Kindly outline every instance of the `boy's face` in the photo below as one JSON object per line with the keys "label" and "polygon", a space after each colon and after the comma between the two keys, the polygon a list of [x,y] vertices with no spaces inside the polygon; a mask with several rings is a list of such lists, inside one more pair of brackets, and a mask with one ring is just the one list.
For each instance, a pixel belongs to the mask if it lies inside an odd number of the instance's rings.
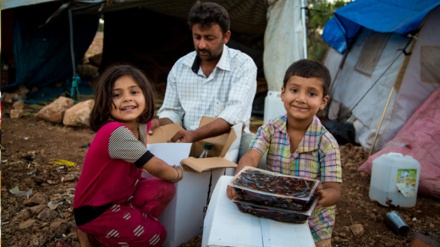
{"label": "boy's face", "polygon": [[285,108],[289,117],[299,121],[308,120],[312,120],[314,116],[319,110],[323,110],[327,103],[329,96],[323,96],[323,90],[322,81],[317,78],[306,78],[298,76],[292,76],[286,84],[286,86],[282,88],[281,97]]}

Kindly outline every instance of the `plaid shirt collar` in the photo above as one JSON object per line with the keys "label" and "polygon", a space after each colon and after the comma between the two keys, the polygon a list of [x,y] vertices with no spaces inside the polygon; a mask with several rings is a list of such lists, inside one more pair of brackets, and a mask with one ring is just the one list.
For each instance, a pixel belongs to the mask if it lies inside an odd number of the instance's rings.
{"label": "plaid shirt collar", "polygon": [[[315,115],[305,134],[298,146],[298,152],[302,153],[303,152],[310,152],[319,149],[319,143],[321,138],[321,134],[324,130],[322,125],[318,117]],[[281,117],[276,119],[274,123],[274,126],[276,130],[288,136],[287,131],[287,114]]]}

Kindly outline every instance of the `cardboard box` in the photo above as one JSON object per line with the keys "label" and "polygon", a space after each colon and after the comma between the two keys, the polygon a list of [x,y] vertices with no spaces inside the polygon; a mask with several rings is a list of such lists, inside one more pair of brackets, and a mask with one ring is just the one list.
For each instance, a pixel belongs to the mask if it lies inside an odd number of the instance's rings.
{"label": "cardboard box", "polygon": [[227,185],[232,181],[233,177],[223,175],[219,180],[214,190],[207,212],[204,222],[202,241],[202,247],[266,247],[270,246],[275,247],[314,247],[315,244],[307,222],[300,224],[291,224],[258,217],[240,212],[235,204],[227,197],[226,192]]}
{"label": "cardboard box", "polygon": [[[197,236],[202,234],[203,230],[203,221],[205,216],[206,208],[218,179],[225,173],[226,168],[235,168],[241,136],[242,124],[237,125],[232,127],[230,133],[211,138],[208,138],[195,143],[166,143],[182,127],[176,124],[169,124],[155,129],[154,134],[147,137],[148,145],[148,149],[157,157],[162,159],[171,165],[181,165],[184,169],[184,174],[183,179],[176,184],[176,195],[159,218],[160,221],[167,230],[168,234],[167,238],[163,246],[168,247],[175,247],[185,243]],[[203,149],[204,142],[213,143],[213,147],[210,152],[210,157],[201,159],[197,158]],[[203,117],[200,126],[207,124],[215,119]]]}

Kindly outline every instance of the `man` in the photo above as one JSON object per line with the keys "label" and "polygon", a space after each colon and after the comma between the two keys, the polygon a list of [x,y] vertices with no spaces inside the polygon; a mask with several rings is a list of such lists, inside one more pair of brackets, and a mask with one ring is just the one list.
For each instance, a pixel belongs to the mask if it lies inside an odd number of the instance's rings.
{"label": "man", "polygon": [[[177,123],[183,126],[184,130],[179,131],[171,138],[170,142],[194,142],[229,132],[232,125],[242,122],[245,126],[242,141],[241,153],[245,152],[252,137],[249,130],[249,126],[252,108],[252,104],[256,90],[257,67],[251,57],[239,51],[226,46],[231,36],[229,16],[225,8],[218,4],[210,2],[196,2],[189,12],[188,23],[191,29],[195,50],[179,59],[174,65],[168,76],[166,92],[163,104],[158,112],[159,118],[152,121],[151,129],[171,123]],[[207,125],[198,128],[202,116],[218,118]]]}

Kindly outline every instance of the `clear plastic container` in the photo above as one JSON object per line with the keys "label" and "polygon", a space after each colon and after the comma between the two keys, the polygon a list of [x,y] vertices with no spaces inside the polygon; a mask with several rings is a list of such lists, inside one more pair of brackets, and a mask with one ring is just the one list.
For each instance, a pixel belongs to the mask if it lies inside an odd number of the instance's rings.
{"label": "clear plastic container", "polygon": [[236,192],[238,200],[249,202],[259,205],[279,208],[288,210],[303,211],[301,212],[308,211],[312,205],[315,198],[314,192],[319,184],[319,180],[297,177],[278,173],[247,166],[236,175],[231,182],[230,186],[233,187]]}
{"label": "clear plastic container", "polygon": [[414,207],[416,203],[420,172],[420,163],[411,156],[405,156],[399,153],[389,153],[380,156],[373,160],[372,171],[370,182],[369,196],[371,200],[375,201],[384,206]]}
{"label": "clear plastic container", "polygon": [[237,200],[233,200],[233,201],[241,212],[251,214],[255,216],[270,219],[277,221],[297,224],[301,224],[306,222],[310,216],[316,205],[317,199],[313,200],[311,207],[305,212],[296,211],[283,209],[255,204],[248,202]]}

